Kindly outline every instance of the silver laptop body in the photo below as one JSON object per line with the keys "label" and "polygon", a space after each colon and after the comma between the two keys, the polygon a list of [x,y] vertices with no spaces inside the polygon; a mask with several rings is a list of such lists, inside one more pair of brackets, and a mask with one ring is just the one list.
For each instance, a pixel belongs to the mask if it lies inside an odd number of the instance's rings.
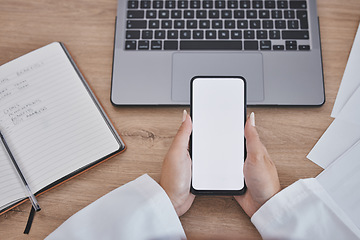
{"label": "silver laptop body", "polygon": [[316,0],[290,1],[264,1],[196,0],[183,1],[179,0],[143,0],[135,1],[119,0],[118,5],[115,31],[111,99],[113,105],[189,105],[190,97],[190,79],[195,76],[243,76],[247,82],[247,104],[252,105],[306,105],[318,106],[323,104],[325,100],[319,29]]}

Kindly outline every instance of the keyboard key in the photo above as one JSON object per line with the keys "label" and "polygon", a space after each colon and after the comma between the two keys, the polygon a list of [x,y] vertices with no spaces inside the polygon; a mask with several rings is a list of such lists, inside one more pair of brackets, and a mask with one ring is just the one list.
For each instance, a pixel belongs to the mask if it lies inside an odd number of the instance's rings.
{"label": "keyboard key", "polygon": [[144,18],[145,13],[144,12],[143,10],[130,10],[128,11],[127,12],[127,18],[136,18],[134,19],[138,18],[139,19]]}
{"label": "keyboard key", "polygon": [[275,28],[278,29],[286,29],[286,21],[284,20],[275,20]]}
{"label": "keyboard key", "polygon": [[149,41],[147,40],[143,41],[139,41],[138,44],[138,50],[148,50],[149,48]]}
{"label": "keyboard key", "polygon": [[171,18],[176,19],[181,19],[182,17],[182,11],[180,10],[172,10],[171,13]]}
{"label": "keyboard key", "polygon": [[206,33],[206,39],[216,39],[217,33],[216,35],[216,31],[212,30],[207,30]]}
{"label": "keyboard key", "polygon": [[262,24],[263,29],[273,29],[273,20],[264,20],[263,19]]}
{"label": "keyboard key", "polygon": [[290,1],[290,8],[293,9],[306,9],[307,7],[306,1]]}
{"label": "keyboard key", "polygon": [[189,19],[193,19],[195,17],[195,13],[194,10],[185,10],[184,13],[184,18]]}
{"label": "keyboard key", "polygon": [[218,10],[210,10],[209,13],[209,18],[213,19],[217,19],[220,18],[220,11]]}
{"label": "keyboard key", "polygon": [[244,10],[235,10],[234,13],[234,18],[238,18],[237,19],[241,18],[245,18],[245,14]]}
{"label": "keyboard key", "polygon": [[295,11],[293,10],[284,10],[284,18],[287,19],[294,19],[295,17]]}
{"label": "keyboard key", "polygon": [[171,29],[172,27],[172,20],[162,20],[161,23],[161,28],[166,29]]}
{"label": "keyboard key", "polygon": [[221,17],[224,18],[229,19],[227,18],[232,18],[232,11],[230,10],[222,10],[221,13]]}
{"label": "keyboard key", "polygon": [[284,45],[273,45],[273,50],[284,50]]}
{"label": "keyboard key", "polygon": [[299,45],[299,50],[310,50],[310,45]]}
{"label": "keyboard key", "polygon": [[180,39],[190,39],[191,37],[191,31],[189,30],[181,30],[180,33]]}
{"label": "keyboard key", "polygon": [[155,39],[165,39],[165,30],[158,30],[156,31],[155,32]]}
{"label": "keyboard key", "polygon": [[255,39],[255,31],[251,30],[245,30],[244,33],[244,39]]}
{"label": "keyboard key", "polygon": [[210,27],[210,20],[200,20],[199,24],[199,28],[202,29],[209,29]]}
{"label": "keyboard key", "polygon": [[221,20],[212,20],[212,28],[215,29],[222,29],[223,27],[223,21]]}
{"label": "keyboard key", "polygon": [[162,41],[151,41],[151,49],[154,50],[161,50],[162,48]]}
{"label": "keyboard key", "polygon": [[185,27],[185,21],[183,20],[175,20],[174,23],[174,28],[177,29],[184,29]]}
{"label": "keyboard key", "polygon": [[159,13],[159,18],[164,19],[165,18],[169,18],[170,16],[169,10],[160,10]]}
{"label": "keyboard key", "polygon": [[188,1],[186,0],[179,0],[178,3],[178,8],[183,9],[189,8],[188,7]]}
{"label": "keyboard key", "polygon": [[259,13],[259,18],[263,19],[267,19],[270,18],[270,11],[268,10],[260,10]]}
{"label": "keyboard key", "polygon": [[147,10],[146,13],[146,18],[151,19],[152,19],[156,18],[157,14],[158,13],[154,10]]}
{"label": "keyboard key", "polygon": [[238,23],[238,28],[241,29],[247,29],[248,27],[248,20],[238,20],[237,25]]}
{"label": "keyboard key", "polygon": [[250,8],[250,1],[240,1],[240,7],[242,8],[246,8],[246,9]]}
{"label": "keyboard key", "polygon": [[158,20],[150,20],[149,23],[149,28],[152,29],[156,29],[160,28],[160,21]]}
{"label": "keyboard key", "polygon": [[167,38],[170,39],[178,39],[178,30],[169,30],[167,33]]}
{"label": "keyboard key", "polygon": [[242,34],[241,30],[234,30],[232,31],[231,32],[231,39],[241,39],[242,38]]}
{"label": "keyboard key", "polygon": [[228,8],[233,9],[239,8],[238,7],[238,1],[234,0],[229,0],[228,3]]}
{"label": "keyboard key", "polygon": [[242,42],[240,41],[219,41],[221,40],[213,41],[207,41],[203,40],[205,41],[181,41],[180,44],[180,49],[183,50],[242,50]]}
{"label": "keyboard key", "polygon": [[153,31],[151,30],[143,30],[142,33],[142,39],[152,39],[153,37]]}
{"label": "keyboard key", "polygon": [[271,41],[267,41],[264,40],[260,41],[260,50],[271,50]]}
{"label": "keyboard key", "polygon": [[222,30],[218,32],[218,35],[219,39],[229,39],[230,36],[229,31],[225,30]]}
{"label": "keyboard key", "polygon": [[269,33],[269,38],[272,39],[280,39],[280,31],[278,30],[270,30]]}
{"label": "keyboard key", "polygon": [[164,5],[164,2],[161,0],[157,0],[153,1],[153,8],[156,9],[162,9]]}
{"label": "keyboard key", "polygon": [[134,40],[132,41],[126,41],[125,44],[125,49],[128,50],[136,50],[136,41]]}
{"label": "keyboard key", "polygon": [[134,1],[128,1],[128,8],[131,9],[135,9],[139,7],[138,1],[136,0],[132,0]]}
{"label": "keyboard key", "polygon": [[213,8],[213,1],[211,0],[203,0],[203,8],[208,9],[209,9]]}
{"label": "keyboard key", "polygon": [[257,17],[257,11],[255,10],[247,10],[246,13],[247,18],[252,19],[258,18]]}
{"label": "keyboard key", "polygon": [[140,3],[140,8],[147,9],[151,8],[151,1],[147,0],[142,0]]}
{"label": "keyboard key", "polygon": [[244,50],[258,50],[258,41],[244,41]]}
{"label": "keyboard key", "polygon": [[164,50],[177,50],[178,48],[178,41],[164,41]]}
{"label": "keyboard key", "polygon": [[200,0],[195,0],[197,1],[190,1],[190,8],[195,9],[199,9],[201,7],[201,3]]}
{"label": "keyboard key", "polygon": [[197,10],[196,13],[196,18],[203,19],[207,18],[207,14],[206,10]]}
{"label": "keyboard key", "polygon": [[280,9],[287,9],[288,7],[288,1],[284,0],[279,0],[281,1],[277,1],[277,7]]}
{"label": "keyboard key", "polygon": [[268,35],[266,30],[258,30],[256,33],[257,39],[267,39],[268,37]]}
{"label": "keyboard key", "polygon": [[285,42],[286,48],[286,50],[297,50],[297,41],[287,41]]}
{"label": "keyboard key", "polygon": [[250,28],[253,29],[260,29],[261,28],[261,24],[260,20],[250,20]]}
{"label": "keyboard key", "polygon": [[282,11],[280,10],[272,10],[271,13],[272,18],[277,19],[281,19],[282,17]]}
{"label": "keyboard key", "polygon": [[298,20],[288,20],[287,26],[288,24],[288,29],[297,29],[299,28],[299,24]]}
{"label": "keyboard key", "polygon": [[203,39],[204,37],[204,31],[202,30],[194,30],[193,33],[193,39]]}
{"label": "keyboard key", "polygon": [[215,8],[220,9],[222,9],[226,7],[226,2],[223,0],[219,0],[215,1]]}
{"label": "keyboard key", "polygon": [[297,19],[299,19],[300,23],[300,28],[303,29],[308,29],[308,22],[307,11],[299,10],[298,10],[296,14],[297,15]]}
{"label": "keyboard key", "polygon": [[282,33],[282,38],[285,39],[309,39],[309,31],[301,31],[287,30],[283,30]]}
{"label": "keyboard key", "polygon": [[235,26],[236,24],[234,20],[225,20],[225,28],[228,29],[235,29]]}
{"label": "keyboard key", "polygon": [[274,0],[268,1],[266,0],[265,3],[265,8],[268,9],[274,9],[275,7],[275,1]]}
{"label": "keyboard key", "polygon": [[140,31],[126,31],[126,39],[139,39],[140,37]]}
{"label": "keyboard key", "polygon": [[147,24],[146,20],[128,20],[127,23],[127,28],[130,29],[142,29],[146,28]]}
{"label": "keyboard key", "polygon": [[252,7],[255,9],[259,9],[263,8],[263,1],[261,0],[262,1],[257,0],[253,0],[255,1],[252,1]]}
{"label": "keyboard key", "polygon": [[197,27],[197,20],[187,20],[186,23],[186,27],[189,29],[196,29]]}
{"label": "keyboard key", "polygon": [[168,9],[174,9],[176,6],[176,1],[174,0],[169,0],[165,1],[165,8]]}

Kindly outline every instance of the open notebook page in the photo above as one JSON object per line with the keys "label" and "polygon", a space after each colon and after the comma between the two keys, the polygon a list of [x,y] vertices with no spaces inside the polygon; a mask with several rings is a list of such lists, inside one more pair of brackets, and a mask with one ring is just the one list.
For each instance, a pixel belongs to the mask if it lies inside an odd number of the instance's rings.
{"label": "open notebook page", "polygon": [[0,126],[7,141],[19,165],[33,192],[38,191],[49,184],[74,171],[116,151],[121,147],[116,138],[87,91],[64,51],[59,43],[53,43],[21,57],[0,67],[0,92],[3,92],[0,96]]}

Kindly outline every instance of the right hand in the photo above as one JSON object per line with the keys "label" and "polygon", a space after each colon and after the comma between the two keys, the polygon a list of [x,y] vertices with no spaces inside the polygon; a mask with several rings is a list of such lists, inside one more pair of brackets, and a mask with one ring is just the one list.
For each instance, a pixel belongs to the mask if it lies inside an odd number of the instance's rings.
{"label": "right hand", "polygon": [[254,116],[252,113],[250,117],[252,121],[248,118],[245,127],[245,133],[247,153],[247,157],[244,163],[244,174],[247,190],[245,194],[241,196],[235,196],[235,198],[240,205],[250,218],[251,216],[269,199],[281,190],[277,171],[274,163],[271,159],[265,147],[260,140],[259,136],[255,127],[255,121]]}

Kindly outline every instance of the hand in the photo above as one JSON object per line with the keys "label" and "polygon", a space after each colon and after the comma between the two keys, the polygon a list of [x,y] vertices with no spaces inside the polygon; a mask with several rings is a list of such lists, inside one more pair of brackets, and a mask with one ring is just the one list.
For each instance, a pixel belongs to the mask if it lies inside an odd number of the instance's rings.
{"label": "hand", "polygon": [[246,123],[245,128],[245,133],[247,153],[247,157],[244,164],[244,175],[247,188],[247,192],[241,196],[235,196],[235,198],[250,218],[264,203],[281,190],[277,171],[274,163],[271,159],[265,147],[260,140],[255,125],[255,118],[253,113],[252,113]]}
{"label": "hand", "polygon": [[189,154],[188,147],[190,135],[192,131],[192,123],[190,117],[184,109],[183,118],[183,122],[178,131],[169,150],[164,159],[162,167],[161,175],[160,184],[163,188],[169,197],[178,215],[179,216],[183,215],[191,206],[194,200],[195,196],[190,193],[191,175],[191,159]]}

